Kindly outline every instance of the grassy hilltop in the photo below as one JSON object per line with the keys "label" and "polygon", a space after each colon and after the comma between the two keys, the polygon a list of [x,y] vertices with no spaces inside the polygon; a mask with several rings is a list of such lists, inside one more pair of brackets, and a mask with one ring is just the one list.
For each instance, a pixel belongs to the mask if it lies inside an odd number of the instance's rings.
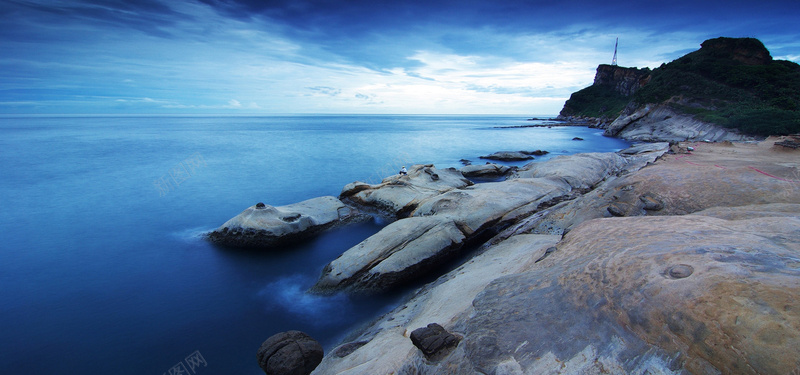
{"label": "grassy hilltop", "polygon": [[595,84],[573,94],[565,104],[562,115],[613,118],[647,104],[666,103],[678,111],[691,115],[700,120],[754,135],[782,135],[800,132],[800,65],[789,61],[773,60],[769,52],[759,40],[751,38],[727,38],[721,37],[703,42],[700,49],[653,70],[636,70],[641,74],[650,74],[633,93],[621,90],[611,82],[595,80]]}

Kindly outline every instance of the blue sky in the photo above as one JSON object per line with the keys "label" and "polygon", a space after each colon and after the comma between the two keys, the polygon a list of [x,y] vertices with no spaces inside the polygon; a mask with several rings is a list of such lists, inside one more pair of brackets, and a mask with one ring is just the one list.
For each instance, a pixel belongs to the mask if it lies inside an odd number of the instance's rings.
{"label": "blue sky", "polygon": [[582,0],[405,1],[255,0],[103,0],[70,1],[40,0],[0,0],[0,114],[108,113],[129,114],[272,114],[295,113],[489,114],[557,114],[571,93],[591,84],[597,64],[611,62],[615,38],[619,38],[619,65],[653,68],[698,48],[701,41],[718,36],[759,38],[776,58],[800,62],[800,5],[799,1],[669,1],[605,2]]}

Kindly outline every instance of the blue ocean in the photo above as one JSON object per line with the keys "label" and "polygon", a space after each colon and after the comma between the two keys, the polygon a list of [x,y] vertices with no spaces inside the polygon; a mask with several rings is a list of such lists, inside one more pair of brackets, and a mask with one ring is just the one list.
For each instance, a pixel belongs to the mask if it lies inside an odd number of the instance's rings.
{"label": "blue ocean", "polygon": [[325,264],[387,224],[376,220],[333,231],[282,252],[241,251],[216,247],[200,237],[258,201],[277,206],[325,195],[337,196],[344,185],[354,181],[377,183],[406,165],[431,163],[440,168],[462,166],[461,159],[484,163],[477,157],[501,150],[546,150],[551,152],[538,160],[571,153],[617,151],[629,143],[602,136],[600,130],[578,127],[515,127],[536,124],[522,116],[318,116],[255,117],[165,116],[70,116],[0,117],[0,333],[0,368],[4,374],[173,374],[263,374],[256,362],[256,352],[262,341],[278,332],[295,329],[307,332],[329,351],[350,331],[392,309],[410,290],[380,297],[320,296],[306,294]]}

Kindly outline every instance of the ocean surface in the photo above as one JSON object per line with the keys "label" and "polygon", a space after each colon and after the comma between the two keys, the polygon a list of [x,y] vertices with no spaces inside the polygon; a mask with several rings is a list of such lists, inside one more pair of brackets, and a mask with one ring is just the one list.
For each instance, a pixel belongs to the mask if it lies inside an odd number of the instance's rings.
{"label": "ocean surface", "polygon": [[460,158],[483,164],[479,156],[502,150],[547,150],[552,152],[538,162],[560,154],[615,151],[628,146],[626,141],[603,137],[600,130],[577,127],[529,128],[497,128],[536,124],[522,116],[317,116],[256,117],[94,116],[0,117],[0,338],[0,368],[3,374],[176,374],[262,374],[254,356],[262,341],[275,333],[295,329],[310,333],[329,351],[351,330],[391,309],[405,297],[402,291],[388,296],[361,298],[338,295],[324,297],[306,294],[324,265],[386,224],[374,221],[331,232],[280,253],[227,250],[207,243],[200,237],[258,201],[277,206],[325,195],[337,196],[344,185],[354,181],[376,183],[407,165],[432,162],[438,168],[462,166]]}

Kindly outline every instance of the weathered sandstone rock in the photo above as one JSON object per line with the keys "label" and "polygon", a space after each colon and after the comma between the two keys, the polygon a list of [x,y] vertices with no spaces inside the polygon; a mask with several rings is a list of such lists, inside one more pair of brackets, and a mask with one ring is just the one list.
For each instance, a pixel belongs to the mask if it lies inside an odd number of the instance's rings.
{"label": "weathered sandstone rock", "polygon": [[740,134],[733,130],[698,120],[691,116],[674,110],[666,104],[650,104],[637,109],[631,114],[619,117],[606,128],[604,135],[618,137],[630,140],[652,142],[665,141],[669,142],[710,140],[711,141],[740,141],[753,139],[751,137]]}
{"label": "weathered sandstone rock", "polygon": [[372,185],[361,182],[355,182],[345,186],[340,195],[340,199],[353,204],[363,209],[372,211],[386,215],[392,218],[403,217],[421,201],[425,199],[445,192],[454,189],[472,185],[459,171],[453,168],[437,169],[432,165],[412,165],[407,175],[396,175],[385,178],[380,184]]}
{"label": "weathered sandstone rock", "polygon": [[411,343],[410,334],[416,329],[425,327],[431,322],[437,322],[444,328],[449,330],[459,317],[471,311],[473,298],[493,280],[503,276],[517,273],[533,264],[545,254],[547,248],[554,246],[561,236],[535,235],[519,235],[487,250],[420,291],[411,299],[374,323],[345,343],[334,349],[331,353],[341,352],[346,355],[327,355],[314,374],[384,374],[397,373],[401,367],[425,363],[428,359]]}
{"label": "weathered sandstone rock", "polygon": [[[530,163],[517,173],[512,180],[480,184],[454,189],[419,200],[408,213],[411,217],[393,222],[376,234],[350,249],[325,267],[319,280],[311,290],[317,292],[331,292],[345,289],[372,293],[416,280],[423,273],[456,256],[470,240],[495,232],[543,208],[572,198],[625,168],[628,162],[625,157],[612,153],[566,155],[543,163]],[[395,185],[388,185],[396,196],[410,196],[417,189],[407,187],[412,193],[403,193],[402,188]],[[377,188],[372,194],[381,193]]]}
{"label": "weathered sandstone rock", "polygon": [[796,174],[800,177],[800,162],[796,154],[769,150],[769,141],[759,144],[693,144],[699,150],[689,154],[664,156],[656,163],[635,173],[611,179],[590,192],[572,201],[560,204],[532,230],[536,233],[562,234],[581,222],[596,218],[616,216],[669,215],[683,215],[714,207],[726,207],[750,204],[783,203],[800,202],[800,182],[793,182]]}
{"label": "weathered sandstone rock", "polygon": [[257,358],[259,365],[267,375],[307,375],[311,373],[321,361],[323,357],[323,348],[318,342],[303,332],[297,331],[288,331],[273,335],[263,342],[257,353]]}
{"label": "weathered sandstone rock", "polygon": [[207,234],[207,238],[213,242],[228,246],[262,248],[276,247],[311,236],[321,231],[337,225],[365,218],[363,216],[334,197],[327,196],[315,198],[301,202],[284,206],[274,207],[260,203],[246,209],[241,213],[223,224],[217,229]]}
{"label": "weathered sandstone rock", "polygon": [[332,292],[343,289],[366,292],[388,288],[417,277],[461,248],[466,236],[449,217],[412,217],[393,222],[374,235],[348,250],[326,266],[312,291],[320,293]]}
{"label": "weathered sandstone rock", "polygon": [[614,174],[623,168],[627,162],[625,158],[614,153],[585,153],[559,156],[543,163],[532,162],[527,164],[514,173],[511,178],[515,179],[522,178],[547,178],[560,180],[566,183],[573,189],[590,189],[610,175]]}
{"label": "weathered sandstone rock", "polygon": [[[345,357],[325,357],[316,374],[394,373],[523,374],[652,373],[669,374],[688,373],[787,374],[796,369],[800,351],[800,261],[800,204],[773,204],[708,210],[685,216],[597,219],[576,226],[557,246],[558,236],[516,235],[488,249],[484,253],[425,288],[407,302],[362,331],[354,340],[365,343]],[[432,321],[440,322],[445,329],[464,337],[457,347],[442,360],[431,362],[407,340],[408,334]]]}

